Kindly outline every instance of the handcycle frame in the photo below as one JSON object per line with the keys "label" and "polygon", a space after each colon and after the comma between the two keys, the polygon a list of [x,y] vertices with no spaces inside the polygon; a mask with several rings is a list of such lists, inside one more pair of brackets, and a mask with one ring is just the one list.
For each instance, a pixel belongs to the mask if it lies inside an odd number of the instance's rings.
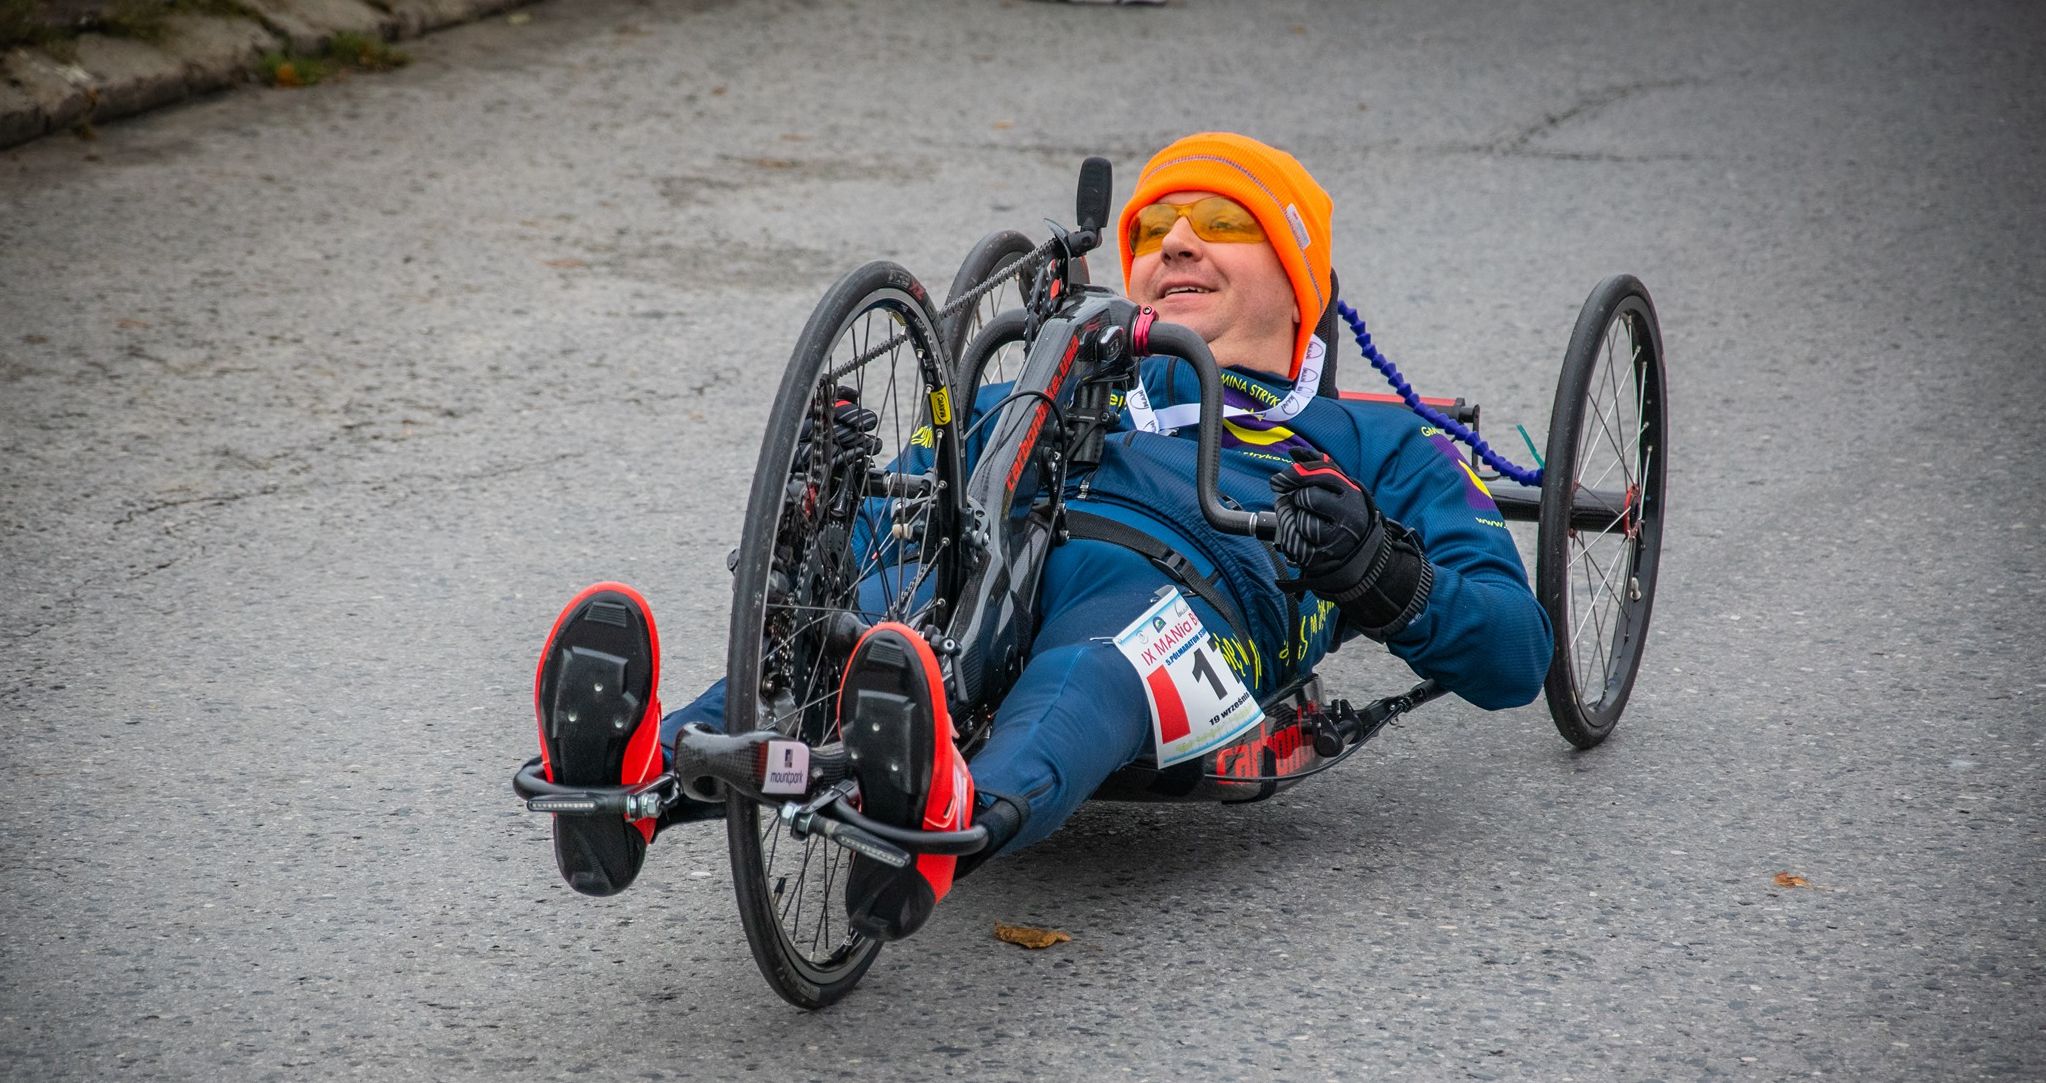
{"label": "handcycle frame", "polygon": [[[755,538],[759,523],[790,515],[800,489],[790,471],[805,467],[781,427],[801,420],[813,466],[839,455],[830,409],[836,378],[910,339],[928,389],[929,455],[921,472],[861,461],[847,500],[886,507],[896,562],[930,583],[934,601],[917,611],[917,628],[938,656],[960,745],[968,754],[985,739],[994,708],[1020,673],[1034,635],[1039,578],[1051,549],[1065,540],[1067,478],[1094,465],[1143,355],[1180,356],[1192,365],[1200,390],[1195,482],[1202,515],[1216,531],[1272,538],[1275,515],[1224,507],[1217,490],[1222,408],[1220,373],[1203,339],[1086,280],[1084,253],[1099,245],[1106,217],[1107,163],[1092,158],[1082,174],[1078,227],[1033,247],[1015,232],[991,234],[968,256],[941,317],[914,276],[892,264],[872,263],[850,272],[828,293],[796,346],[756,472],[745,539],[735,556],[734,617],[727,685],[743,672],[761,674],[763,624],[742,622],[739,612],[780,576]],[[1518,484],[1490,490],[1502,518],[1540,524],[1537,594],[1557,629],[1558,657],[1546,687],[1562,735],[1582,748],[1602,742],[1625,705],[1645,637],[1661,528],[1665,416],[1659,329],[1644,289],[1629,276],[1613,276],[1591,293],[1567,351],[1539,495]],[[637,787],[567,787],[548,783],[534,759],[513,780],[532,811],[655,818],[686,799],[726,801],[737,881],[756,809],[798,841],[813,838],[899,868],[922,854],[968,855],[986,847],[985,827],[935,833],[876,822],[862,814],[842,743],[806,738],[804,711],[837,713],[829,695],[789,709],[772,701],[765,685],[727,688],[726,733],[688,727],[677,737],[668,771]],[[1219,751],[1163,769],[1141,761],[1112,773],[1095,800],[1256,802],[1344,760],[1399,716],[1445,693],[1432,679],[1362,705],[1324,700],[1319,679],[1309,672],[1264,698],[1265,721]],[[1617,528],[1622,551],[1619,615],[1596,635],[1612,648],[1601,673],[1571,672],[1582,628],[1572,629],[1571,566],[1550,558],[1553,540]],[[878,946],[852,935],[821,964],[801,966],[763,941],[779,934],[741,883],[740,908],[761,970],[784,998],[811,1008],[835,999],[856,983]],[[1614,381],[1613,330],[1627,329],[1632,353],[1621,362],[1635,384],[1633,429],[1598,418],[1623,461],[1624,490],[1588,484],[1574,468],[1590,431],[1582,409],[1601,343]],[[970,409],[990,356],[1020,342],[1025,360],[1008,393],[973,424],[990,428],[972,473],[961,473],[966,434],[953,404]],[[903,330],[842,363],[826,361],[845,326],[819,322],[828,310],[885,296]],[[872,623],[849,607],[810,622],[812,668],[839,658]],[[1029,281],[1023,306],[971,321],[965,314],[1002,282]],[[770,765],[801,755],[801,786],[770,784]],[[1474,428],[1478,410],[1454,399],[1451,417]],[[750,857],[761,862],[759,834]]]}

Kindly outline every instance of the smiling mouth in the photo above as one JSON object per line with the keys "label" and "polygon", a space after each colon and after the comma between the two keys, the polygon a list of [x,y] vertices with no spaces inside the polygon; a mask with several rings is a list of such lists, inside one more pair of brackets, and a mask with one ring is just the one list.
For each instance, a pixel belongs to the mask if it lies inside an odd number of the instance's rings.
{"label": "smiling mouth", "polygon": [[1209,289],[1193,286],[1178,286],[1165,291],[1162,296],[1167,297],[1189,295],[1203,295],[1213,292]]}

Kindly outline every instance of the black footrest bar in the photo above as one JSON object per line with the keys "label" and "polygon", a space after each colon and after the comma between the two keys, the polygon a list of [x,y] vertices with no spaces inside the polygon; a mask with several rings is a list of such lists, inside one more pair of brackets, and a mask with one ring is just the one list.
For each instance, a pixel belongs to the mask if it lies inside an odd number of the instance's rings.
{"label": "black footrest bar", "polygon": [[960,831],[938,832],[897,827],[872,820],[840,802],[819,810],[818,816],[832,819],[913,852],[943,855],[960,856],[977,852],[985,846],[988,836],[987,827],[976,825]]}
{"label": "black footrest bar", "polygon": [[814,832],[837,844],[896,868],[906,867],[914,859],[912,854],[869,833],[826,817],[815,817],[809,822],[808,832]]}
{"label": "black footrest bar", "polygon": [[679,781],[673,774],[664,774],[636,786],[600,787],[572,787],[546,781],[541,758],[535,757],[522,766],[513,779],[513,791],[526,801],[528,811],[568,815],[615,815],[630,819],[656,817],[679,798]]}
{"label": "black footrest bar", "polygon": [[857,783],[849,779],[800,806],[792,802],[783,806],[779,816],[799,838],[813,831],[841,845],[898,867],[906,865],[913,852],[957,856],[978,852],[986,845],[988,834],[986,826],[974,826],[962,831],[934,832],[896,827],[869,819],[845,802],[857,792]]}

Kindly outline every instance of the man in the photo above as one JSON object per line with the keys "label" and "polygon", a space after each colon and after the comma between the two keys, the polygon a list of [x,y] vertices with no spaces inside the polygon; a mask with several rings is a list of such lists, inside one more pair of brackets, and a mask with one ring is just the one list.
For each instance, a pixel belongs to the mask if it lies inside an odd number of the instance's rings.
{"label": "man", "polygon": [[[1233,678],[1261,698],[1307,670],[1342,638],[1365,635],[1474,704],[1492,710],[1531,702],[1548,668],[1552,633],[1495,505],[1443,436],[1400,408],[1317,396],[1327,345],[1315,332],[1332,303],[1330,198],[1291,155],[1237,134],[1204,133],[1174,142],[1148,163],[1118,221],[1127,295],[1201,335],[1215,356],[1234,415],[1226,422],[1219,488],[1242,508],[1276,510],[1285,564],[1260,541],[1213,532],[1197,509],[1188,403],[1199,401],[1191,367],[1166,357],[1146,358],[1120,430],[1106,441],[1099,467],[1073,481],[1069,507],[1098,523],[1052,551],[1043,578],[1040,625],[1022,673],[997,710],[988,742],[967,765],[953,748],[936,658],[922,639],[900,625],[880,624],[860,641],[847,666],[841,705],[866,688],[911,705],[885,722],[841,716],[867,814],[906,826],[989,828],[989,848],[964,860],[926,856],[901,871],[858,857],[846,888],[850,921],[870,936],[896,940],[919,928],[959,872],[1047,837],[1115,770],[1152,752],[1154,717],[1144,681],[1112,640],[1168,590],[1180,588],[1204,627],[1221,639]],[[598,584],[571,602],[552,632],[535,682],[544,754],[558,781],[579,785],[645,781],[659,770],[662,750],[688,722],[722,728],[723,683],[663,720],[656,702],[658,637],[644,599],[619,584]],[[575,889],[600,896],[622,890],[637,873],[655,824],[588,817],[556,817],[557,864]]]}

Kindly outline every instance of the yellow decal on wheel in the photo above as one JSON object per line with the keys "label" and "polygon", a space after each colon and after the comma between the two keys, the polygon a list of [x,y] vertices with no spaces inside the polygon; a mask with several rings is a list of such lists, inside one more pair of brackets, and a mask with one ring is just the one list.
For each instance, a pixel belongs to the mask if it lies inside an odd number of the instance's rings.
{"label": "yellow decal on wheel", "polygon": [[932,419],[935,424],[949,424],[952,419],[948,390],[942,388],[932,391],[929,395]]}

